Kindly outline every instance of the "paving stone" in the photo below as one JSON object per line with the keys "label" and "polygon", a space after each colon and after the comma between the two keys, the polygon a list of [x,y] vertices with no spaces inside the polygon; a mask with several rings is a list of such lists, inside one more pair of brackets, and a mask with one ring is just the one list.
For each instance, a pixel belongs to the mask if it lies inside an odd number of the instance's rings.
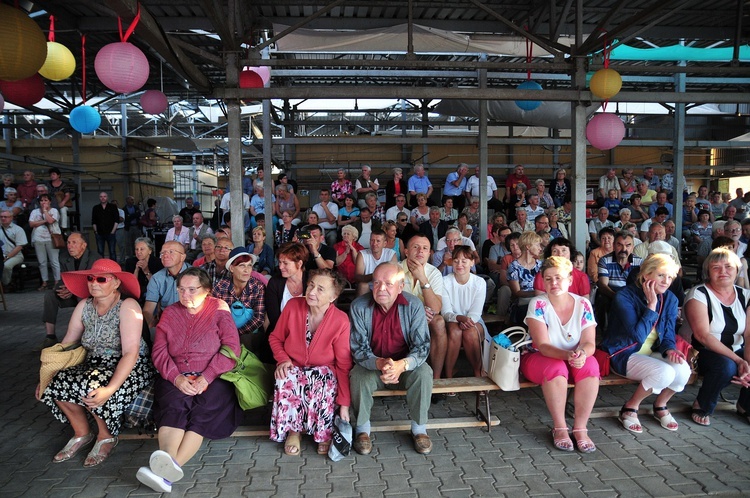
{"label": "paving stone", "polygon": [[374,497],[382,497],[386,488],[385,484],[370,485],[362,486],[355,484],[355,488],[357,492],[362,498]]}
{"label": "paving stone", "polygon": [[276,493],[280,496],[297,496],[300,494],[301,486],[305,484],[307,479],[300,479],[298,475],[296,479],[278,480],[275,482],[276,486]]}
{"label": "paving stone", "polygon": [[595,494],[588,493],[584,493],[581,489],[580,485],[576,482],[567,482],[563,483],[556,484],[552,486],[558,494],[567,498],[580,497],[584,497],[589,498]]}
{"label": "paving stone", "polygon": [[439,480],[437,481],[425,482],[421,482],[415,483],[410,485],[411,489],[415,490],[420,498],[434,498],[442,495],[440,493],[440,488],[441,484]]}
{"label": "paving stone", "polygon": [[636,458],[623,459],[625,458],[616,460],[615,464],[626,473],[629,477],[638,479],[638,478],[654,476],[656,475],[655,471],[644,465],[641,461]]}
{"label": "paving stone", "polygon": [[584,472],[576,473],[573,477],[581,484],[581,488],[585,493],[602,492],[611,491],[613,487],[613,483],[621,481],[611,481],[603,482],[600,477],[594,471]]}
{"label": "paving stone", "polygon": [[560,465],[544,465],[542,466],[536,466],[536,469],[542,471],[546,477],[545,480],[551,485],[555,485],[565,483],[576,482],[574,477],[564,471]]}

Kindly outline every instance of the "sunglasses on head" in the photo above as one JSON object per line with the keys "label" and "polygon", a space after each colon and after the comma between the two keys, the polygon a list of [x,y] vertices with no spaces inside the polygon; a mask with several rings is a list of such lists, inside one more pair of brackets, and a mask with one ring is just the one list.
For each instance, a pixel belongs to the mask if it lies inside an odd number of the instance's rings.
{"label": "sunglasses on head", "polygon": [[96,281],[97,283],[102,284],[109,282],[110,280],[114,278],[115,277],[109,276],[110,277],[101,276],[87,275],[87,278],[86,276],[88,282],[92,282]]}

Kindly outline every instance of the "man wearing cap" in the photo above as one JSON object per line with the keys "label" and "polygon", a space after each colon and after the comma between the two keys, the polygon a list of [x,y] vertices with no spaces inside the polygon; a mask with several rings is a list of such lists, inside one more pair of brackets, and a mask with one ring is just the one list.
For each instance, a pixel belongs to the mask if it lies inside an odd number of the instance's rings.
{"label": "man wearing cap", "polygon": [[386,388],[396,388],[406,390],[406,397],[411,419],[411,431],[415,450],[421,454],[431,453],[432,445],[426,429],[432,390],[432,370],[426,362],[430,349],[430,337],[423,306],[418,298],[404,291],[404,272],[399,266],[391,263],[382,263],[374,270],[372,283],[373,290],[353,301],[350,308],[351,328],[350,345],[355,364],[350,373],[351,405],[357,422],[353,447],[359,453],[365,455],[371,453],[370,419],[374,390]]}
{"label": "man wearing cap", "polygon": [[12,212],[4,209],[0,214],[0,242],[2,242],[2,247],[4,266],[2,276],[2,282],[3,286],[7,286],[11,280],[13,268],[24,261],[24,257],[22,253],[22,248],[29,242],[23,229],[13,222],[14,216]]}
{"label": "man wearing cap", "polygon": [[168,241],[163,245],[159,256],[164,268],[153,275],[148,285],[143,310],[144,320],[150,327],[154,327],[158,321],[158,316],[163,309],[179,300],[175,278],[190,266],[185,263],[186,254],[183,245],[176,241]]}
{"label": "man wearing cap", "polygon": [[[56,334],[56,326],[57,316],[60,309],[75,307],[79,301],[66,286],[61,278],[53,288],[46,291],[44,297],[43,314],[42,319],[45,324],[46,336],[42,348],[51,346],[58,342]],[[66,272],[75,271],[90,270],[94,262],[100,259],[99,254],[93,252],[88,249],[86,240],[80,232],[73,232],[68,237],[66,244],[67,252],[60,251],[59,260],[61,274]]]}

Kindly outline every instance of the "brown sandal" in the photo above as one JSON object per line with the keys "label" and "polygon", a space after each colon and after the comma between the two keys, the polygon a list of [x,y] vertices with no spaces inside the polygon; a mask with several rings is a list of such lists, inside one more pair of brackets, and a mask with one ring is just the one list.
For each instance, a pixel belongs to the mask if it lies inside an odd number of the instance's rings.
{"label": "brown sandal", "polygon": [[284,445],[284,451],[286,455],[293,456],[300,456],[301,441],[300,434],[296,432],[290,432],[287,436]]}
{"label": "brown sandal", "polygon": [[331,445],[331,440],[327,440],[329,441],[325,441],[318,443],[317,449],[317,453],[320,455],[327,455],[329,451],[329,449]]}

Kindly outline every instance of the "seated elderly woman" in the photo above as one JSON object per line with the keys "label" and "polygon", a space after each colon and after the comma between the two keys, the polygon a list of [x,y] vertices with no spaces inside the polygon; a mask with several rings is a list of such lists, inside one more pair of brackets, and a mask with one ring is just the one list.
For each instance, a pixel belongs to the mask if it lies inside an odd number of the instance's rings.
{"label": "seated elderly woman", "polygon": [[670,256],[663,254],[653,254],[644,260],[635,283],[628,285],[616,295],[610,311],[607,330],[600,347],[610,355],[611,369],[617,374],[640,382],[634,393],[625,403],[620,412],[620,421],[627,430],[637,434],[642,433],[642,426],[638,418],[638,409],[641,402],[652,393],[657,395],[653,405],[653,414],[663,428],[675,432],[679,426],[668,410],[667,403],[674,394],[683,390],[689,379],[691,370],[684,355],[676,348],[675,329],[678,307],[678,299],[668,290],[679,268]]}
{"label": "seated elderly woman", "polygon": [[565,412],[568,383],[575,382],[573,434],[579,451],[586,453],[594,452],[597,448],[587,435],[587,424],[598,393],[599,383],[599,365],[594,357],[595,347],[595,323],[591,304],[587,297],[568,293],[572,280],[573,265],[568,257],[552,256],[544,261],[541,271],[546,293],[535,297],[530,304],[524,321],[528,327],[536,352],[521,356],[521,371],[528,380],[541,385],[547,407],[553,420],[553,442],[555,447],[564,451],[573,451],[574,445],[568,434]]}
{"label": "seated elderly woman", "polygon": [[[84,461],[84,467],[93,467],[104,462],[118,442],[123,410],[130,405],[139,393],[152,382],[155,373],[148,355],[148,348],[141,336],[143,319],[141,309],[134,297],[139,297],[139,285],[132,273],[123,272],[118,264],[111,260],[103,259],[95,262],[90,270],[64,272],[61,276],[67,289],[82,300],[73,312],[63,344],[80,342],[87,352],[85,360],[77,366],[58,372],[46,389],[42,386],[37,386],[37,397],[51,408],[54,416],[63,423],[70,422],[75,434],[53,459],[54,464],[70,459],[96,439],[94,446]],[[90,431],[88,415],[93,417],[99,432],[96,436]]]}
{"label": "seated elderly woman", "polygon": [[353,284],[357,281],[355,279],[356,261],[359,251],[365,250],[363,246],[357,242],[359,235],[357,228],[351,225],[346,225],[342,227],[342,241],[336,243],[334,246],[337,256],[335,261],[337,270],[345,279],[348,283]]}
{"label": "seated elderly woman", "polygon": [[275,375],[276,380],[271,419],[271,439],[278,442],[285,441],[284,452],[288,455],[300,455],[300,432],[310,433],[318,444],[317,453],[323,455],[327,454],[331,443],[332,429],[336,405],[342,419],[348,421],[350,401],[349,372],[353,366],[349,340],[350,324],[347,315],[332,305],[346,284],[338,272],[330,269],[311,270],[305,298],[290,299],[269,339],[277,364]]}
{"label": "seated elderly woman", "polygon": [[692,335],[693,344],[698,350],[698,371],[704,378],[693,405],[692,418],[695,423],[704,426],[710,425],[710,416],[716,407],[720,391],[731,383],[742,386],[737,404],[737,412],[750,421],[750,358],[750,348],[746,347],[750,337],[750,323],[747,319],[747,306],[750,301],[750,291],[734,285],[741,264],[737,255],[726,249],[714,249],[705,260],[703,266],[703,284],[696,286],[688,293],[685,306],[686,321],[681,335]]}
{"label": "seated elderly woman", "polygon": [[204,270],[194,267],[186,270],[175,279],[180,301],[165,309],[157,326],[152,357],[159,374],[156,378],[154,398],[154,415],[158,430],[159,449],[151,454],[148,467],[141,467],[135,475],[139,481],[157,492],[170,492],[172,483],[184,477],[182,467],[196,454],[204,439],[221,439],[230,436],[242,421],[243,413],[237,401],[233,384],[218,377],[233,368],[235,362],[220,352],[221,346],[227,346],[239,357],[241,351],[238,334],[228,304],[210,296],[212,280]]}
{"label": "seated elderly woman", "polygon": [[148,284],[154,274],[163,268],[163,266],[159,258],[154,255],[155,249],[153,242],[147,237],[138,237],[135,241],[135,255],[127,258],[124,265],[124,271],[132,273],[138,281],[141,292],[141,297],[138,302],[142,306],[145,302],[145,295]]}

